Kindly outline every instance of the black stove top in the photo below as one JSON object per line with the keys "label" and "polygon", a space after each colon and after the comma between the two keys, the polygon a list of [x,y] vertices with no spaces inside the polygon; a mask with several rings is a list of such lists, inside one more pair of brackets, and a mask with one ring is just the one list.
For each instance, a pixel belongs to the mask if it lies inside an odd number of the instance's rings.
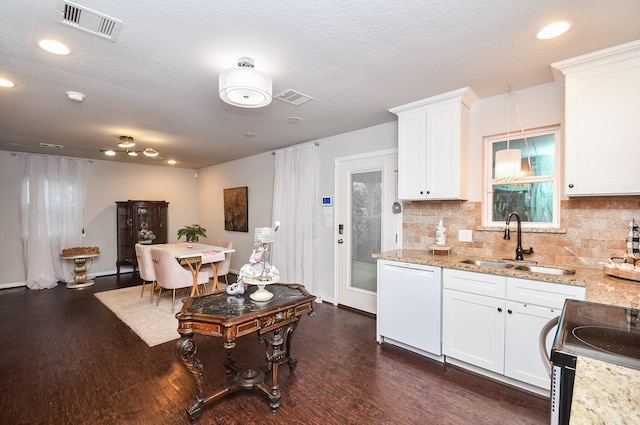
{"label": "black stove top", "polygon": [[640,327],[638,327],[638,309],[620,307],[583,301],[567,300],[560,319],[559,326],[552,350],[552,358],[554,357],[553,351],[576,356],[584,356],[640,370]]}

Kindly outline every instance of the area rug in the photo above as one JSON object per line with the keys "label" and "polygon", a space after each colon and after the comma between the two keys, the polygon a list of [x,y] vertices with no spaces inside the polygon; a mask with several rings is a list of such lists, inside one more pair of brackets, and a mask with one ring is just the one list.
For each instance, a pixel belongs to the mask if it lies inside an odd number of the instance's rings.
{"label": "area rug", "polygon": [[171,312],[171,291],[163,291],[159,304],[156,308],[157,296],[154,296],[154,302],[150,302],[150,285],[146,285],[144,297],[140,298],[141,286],[136,286],[96,293],[94,295],[120,319],[136,333],[147,345],[151,347],[179,338],[177,330],[178,324],[175,314],[181,310],[183,304],[181,300],[186,297],[185,291],[176,291],[175,312]]}

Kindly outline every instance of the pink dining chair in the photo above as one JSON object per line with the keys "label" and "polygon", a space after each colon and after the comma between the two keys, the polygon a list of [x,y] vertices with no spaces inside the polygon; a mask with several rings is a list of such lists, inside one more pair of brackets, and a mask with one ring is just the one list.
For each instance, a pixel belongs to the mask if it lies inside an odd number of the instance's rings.
{"label": "pink dining chair", "polygon": [[[217,270],[219,281],[221,276],[224,276],[226,285],[228,285],[228,274],[230,273],[231,253],[225,253],[225,260],[219,262]],[[218,241],[214,242],[214,246],[222,247],[230,249],[233,247],[233,243],[230,241]],[[210,272],[210,277],[213,278],[213,269]]]}
{"label": "pink dining chair", "polygon": [[136,243],[135,248],[138,266],[138,270],[142,283],[141,299],[143,296],[146,283],[151,283],[151,303],[153,300],[153,296],[156,280],[154,265],[151,252],[151,245],[147,245]]}
{"label": "pink dining chair", "polygon": [[[193,289],[193,275],[190,269],[181,266],[170,250],[159,248],[151,248],[156,278],[156,284],[159,290],[158,295],[157,306],[159,303],[162,289],[170,289],[173,291],[172,304],[172,313],[174,312],[175,302],[175,293],[176,289],[186,288]],[[209,275],[205,272],[200,272],[197,276],[197,285],[206,284],[209,280]]]}

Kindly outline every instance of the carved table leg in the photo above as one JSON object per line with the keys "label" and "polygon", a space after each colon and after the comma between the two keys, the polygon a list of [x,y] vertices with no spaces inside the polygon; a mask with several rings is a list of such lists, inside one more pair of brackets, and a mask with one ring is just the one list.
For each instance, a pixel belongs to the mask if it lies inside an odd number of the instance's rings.
{"label": "carved table leg", "polygon": [[274,330],[269,338],[259,335],[259,339],[266,344],[266,358],[269,369],[272,373],[272,381],[270,386],[264,383],[259,386],[262,391],[266,393],[270,400],[270,405],[274,413],[279,406],[281,395],[278,383],[278,374],[280,365],[286,363],[289,365],[291,371],[294,371],[297,360],[290,355],[290,340],[298,322],[296,321],[281,328]]}
{"label": "carved table leg", "polygon": [[176,343],[176,355],[189,371],[195,379],[198,391],[194,403],[186,410],[192,422],[193,421],[197,420],[205,401],[203,393],[203,366],[200,360],[196,358],[197,350],[197,345],[193,339],[192,335],[185,335]]}

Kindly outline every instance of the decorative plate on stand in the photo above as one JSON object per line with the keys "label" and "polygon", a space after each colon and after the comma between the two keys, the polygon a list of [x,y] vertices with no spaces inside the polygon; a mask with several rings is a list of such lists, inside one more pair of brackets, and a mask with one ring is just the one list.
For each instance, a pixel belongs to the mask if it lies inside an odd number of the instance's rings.
{"label": "decorative plate on stand", "polygon": [[279,282],[281,276],[275,275],[269,280],[264,280],[256,279],[245,277],[242,279],[245,283],[258,286],[258,290],[249,295],[251,299],[257,302],[266,302],[272,299],[274,295],[264,288],[268,285]]}

